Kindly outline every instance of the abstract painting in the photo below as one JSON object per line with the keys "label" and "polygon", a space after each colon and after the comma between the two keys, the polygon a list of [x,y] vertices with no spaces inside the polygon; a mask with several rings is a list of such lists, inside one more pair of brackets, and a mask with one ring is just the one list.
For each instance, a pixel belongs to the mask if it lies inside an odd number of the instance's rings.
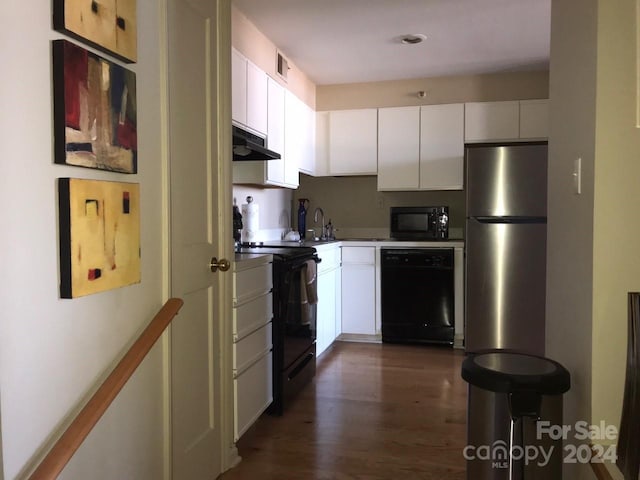
{"label": "abstract painting", "polygon": [[75,298],[140,282],[140,229],[139,184],[68,178],[60,178],[58,182],[59,196],[60,244],[60,294],[62,298]]}
{"label": "abstract painting", "polygon": [[54,132],[54,153],[55,163],[72,165],[128,173],[137,173],[137,128],[136,81],[134,73],[120,66],[110,62],[66,40],[54,40],[53,45]]}
{"label": "abstract painting", "polygon": [[136,0],[53,0],[53,24],[55,29],[69,35],[128,63],[134,63],[137,59]]}

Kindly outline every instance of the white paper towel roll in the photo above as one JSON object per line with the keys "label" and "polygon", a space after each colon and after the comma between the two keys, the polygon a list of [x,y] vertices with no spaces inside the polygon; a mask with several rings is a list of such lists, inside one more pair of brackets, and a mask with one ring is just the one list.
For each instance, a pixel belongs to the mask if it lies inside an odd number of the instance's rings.
{"label": "white paper towel roll", "polygon": [[249,196],[247,198],[247,204],[242,204],[241,209],[243,221],[242,240],[244,242],[255,242],[258,240],[259,226],[259,206],[253,201],[253,197]]}

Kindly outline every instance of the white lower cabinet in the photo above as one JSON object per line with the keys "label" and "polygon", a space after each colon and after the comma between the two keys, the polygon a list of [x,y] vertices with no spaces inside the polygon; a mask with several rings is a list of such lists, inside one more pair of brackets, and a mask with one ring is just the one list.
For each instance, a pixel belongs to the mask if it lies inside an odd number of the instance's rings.
{"label": "white lower cabinet", "polygon": [[317,254],[321,261],[318,265],[317,290],[318,294],[317,317],[316,346],[316,355],[318,356],[329,348],[339,333],[336,329],[341,317],[340,304],[340,280],[341,270],[340,263],[341,251],[340,247],[334,244],[326,244],[328,245],[316,246]]}
{"label": "white lower cabinet", "polygon": [[262,357],[248,369],[234,379],[235,414],[234,421],[234,434],[236,442],[266,409],[271,403],[273,399],[272,354],[270,350],[266,355]]}
{"label": "white lower cabinet", "polygon": [[376,286],[375,247],[343,246],[342,251],[342,334],[369,335],[376,335]]}
{"label": "white lower cabinet", "polygon": [[254,256],[238,255],[234,264],[233,301],[233,320],[232,324],[233,344],[234,410],[234,437],[237,441],[273,401],[272,344],[272,259],[270,255]]}

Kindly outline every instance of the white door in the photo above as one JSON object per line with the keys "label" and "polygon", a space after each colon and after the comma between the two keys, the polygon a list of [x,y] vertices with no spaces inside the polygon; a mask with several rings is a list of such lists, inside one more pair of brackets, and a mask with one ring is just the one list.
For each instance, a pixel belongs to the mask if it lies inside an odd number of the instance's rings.
{"label": "white door", "polygon": [[226,169],[230,167],[230,90],[228,78],[229,56],[230,41],[223,36],[229,32],[229,0],[168,0],[168,38],[169,104],[168,121],[170,197],[171,295],[182,298],[185,304],[171,326],[171,388],[172,478],[176,480],[212,480],[222,472],[222,407],[223,375],[221,369],[223,328],[221,319],[225,314],[225,305],[230,306],[230,290],[231,272],[211,272],[210,263],[213,256],[220,260],[232,251],[225,239],[230,232],[230,199],[228,173]]}

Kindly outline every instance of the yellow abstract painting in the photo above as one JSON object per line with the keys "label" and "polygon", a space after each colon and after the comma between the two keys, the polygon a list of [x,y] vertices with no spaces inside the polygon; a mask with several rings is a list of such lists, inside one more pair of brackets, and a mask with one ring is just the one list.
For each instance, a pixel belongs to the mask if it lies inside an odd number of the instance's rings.
{"label": "yellow abstract painting", "polygon": [[141,281],[140,268],[140,227],[139,184],[66,178],[60,178],[59,183],[60,248],[60,292],[62,298],[74,298],[137,283]]}
{"label": "yellow abstract painting", "polygon": [[88,44],[111,54],[128,63],[134,63],[137,59],[137,41],[136,0],[54,0],[54,28]]}

